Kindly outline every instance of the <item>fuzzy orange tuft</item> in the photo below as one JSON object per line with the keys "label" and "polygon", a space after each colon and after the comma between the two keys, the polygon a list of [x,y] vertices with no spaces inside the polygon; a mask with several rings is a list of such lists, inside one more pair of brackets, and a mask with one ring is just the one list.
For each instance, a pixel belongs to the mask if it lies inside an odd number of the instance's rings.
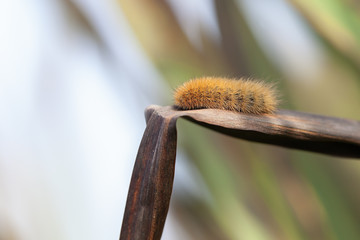
{"label": "fuzzy orange tuft", "polygon": [[273,86],[264,82],[240,79],[232,79],[213,77],[204,77],[191,80],[185,83],[176,89],[174,95],[175,105],[180,109],[187,110],[205,108],[212,108],[228,110],[254,114],[259,114],[272,113],[276,110],[278,102],[277,96]]}

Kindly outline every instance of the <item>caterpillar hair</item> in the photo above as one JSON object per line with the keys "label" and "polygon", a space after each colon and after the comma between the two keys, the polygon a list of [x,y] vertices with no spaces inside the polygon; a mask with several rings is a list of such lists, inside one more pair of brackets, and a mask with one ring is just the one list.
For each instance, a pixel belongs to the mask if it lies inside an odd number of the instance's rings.
{"label": "caterpillar hair", "polygon": [[175,90],[174,97],[175,106],[179,109],[185,110],[207,108],[221,109],[246,113],[255,114],[263,114],[272,113],[276,110],[278,103],[277,95],[273,84],[269,84],[258,80],[242,79],[230,79],[218,77],[200,77],[186,82]]}

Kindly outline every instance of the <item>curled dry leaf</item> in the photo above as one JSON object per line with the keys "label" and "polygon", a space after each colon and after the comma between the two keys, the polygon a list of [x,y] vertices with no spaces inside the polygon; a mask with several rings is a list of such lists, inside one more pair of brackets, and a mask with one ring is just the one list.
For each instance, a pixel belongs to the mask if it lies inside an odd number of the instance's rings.
{"label": "curled dry leaf", "polygon": [[139,149],[134,168],[129,190],[120,237],[121,240],[129,239],[160,239],[163,230],[171,196],[174,175],[177,137],[176,128],[176,119],[182,117],[203,126],[234,137],[257,142],[271,144],[291,148],[345,157],[360,158],[360,122],[356,121],[285,110],[280,110],[273,114],[254,115],[215,109],[206,109],[179,111],[170,106],[163,107],[152,105],[147,108],[145,112],[147,124]]}

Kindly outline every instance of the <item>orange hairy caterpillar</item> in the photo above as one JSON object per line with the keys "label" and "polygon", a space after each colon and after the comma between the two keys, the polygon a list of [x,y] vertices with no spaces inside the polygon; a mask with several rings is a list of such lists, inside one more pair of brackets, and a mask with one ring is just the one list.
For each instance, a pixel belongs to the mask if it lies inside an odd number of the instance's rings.
{"label": "orange hairy caterpillar", "polygon": [[262,82],[243,79],[231,79],[215,77],[203,77],[188,81],[176,89],[174,94],[175,106],[180,109],[185,110],[205,108],[210,108],[221,109],[254,114],[261,114],[272,113],[276,110],[278,102],[276,92],[273,87],[273,85]]}

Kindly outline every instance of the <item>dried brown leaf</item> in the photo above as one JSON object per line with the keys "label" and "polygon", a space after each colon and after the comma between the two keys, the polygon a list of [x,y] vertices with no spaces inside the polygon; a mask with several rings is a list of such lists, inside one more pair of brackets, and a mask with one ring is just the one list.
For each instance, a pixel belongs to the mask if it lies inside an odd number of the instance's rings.
{"label": "dried brown leaf", "polygon": [[167,215],[172,189],[174,175],[177,137],[176,128],[176,121],[178,117],[183,117],[203,126],[234,137],[257,142],[271,144],[291,148],[338,156],[360,158],[360,122],[356,121],[285,110],[278,111],[274,114],[253,115],[216,109],[206,109],[179,111],[170,106],[163,107],[152,105],[146,109],[145,114],[147,126],[141,142],[136,160],[130,185],[120,238],[121,240],[130,239],[160,239]]}

